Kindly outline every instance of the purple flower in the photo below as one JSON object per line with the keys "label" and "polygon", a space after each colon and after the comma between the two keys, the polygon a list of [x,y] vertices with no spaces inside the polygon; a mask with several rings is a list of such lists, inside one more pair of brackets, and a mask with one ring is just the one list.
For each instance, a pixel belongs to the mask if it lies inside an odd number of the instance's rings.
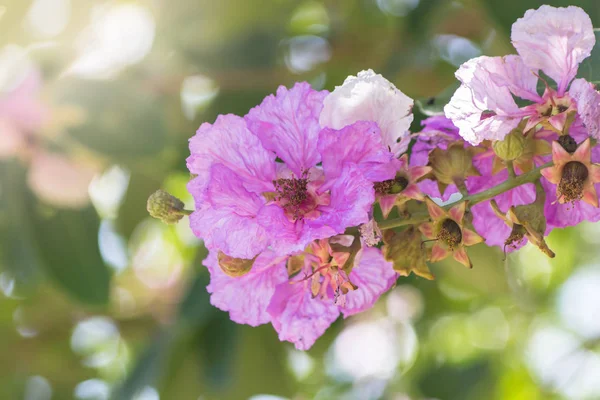
{"label": "purple flower", "polygon": [[[500,140],[517,127],[521,120],[527,118],[526,132],[541,123],[545,128],[561,133],[568,128],[568,114],[577,112],[587,127],[589,135],[598,136],[597,112],[595,106],[584,103],[589,99],[595,99],[596,103],[599,96],[592,85],[580,79],[572,84],[572,94],[566,90],[577,73],[578,65],[589,56],[596,41],[590,17],[579,7],[556,8],[544,5],[538,9],[527,11],[524,17],[516,21],[512,28],[512,42],[519,54],[502,57],[477,57],[463,64],[455,74],[462,84],[444,110],[446,115],[459,128],[461,136],[475,146],[485,140]],[[547,86],[542,96],[537,91],[538,78],[540,70],[556,82],[557,90]],[[513,97],[528,100],[532,104],[522,107],[518,106]]]}
{"label": "purple flower", "polygon": [[385,261],[379,249],[364,247],[356,257],[352,271],[347,275],[342,268],[349,258],[349,253],[333,250],[330,242],[350,246],[355,239],[351,236],[339,236],[327,240],[319,240],[310,244],[305,251],[291,256],[277,256],[269,249],[258,256],[250,272],[240,277],[227,276],[219,267],[216,252],[211,251],[204,262],[210,272],[211,280],[207,289],[211,294],[211,304],[229,313],[232,321],[253,326],[271,322],[277,331],[281,340],[293,342],[299,350],[307,350],[342,313],[345,318],[373,307],[377,299],[395,283],[397,276],[390,262]]}
{"label": "purple flower", "polygon": [[276,289],[267,311],[271,316],[271,322],[278,333],[280,340],[293,342],[298,350],[308,350],[314,343],[337,318],[342,313],[344,318],[363,311],[372,307],[379,297],[395,283],[397,276],[390,262],[385,261],[380,249],[365,247],[361,250],[360,260],[356,264],[349,275],[335,266],[344,265],[347,253],[334,252],[326,239],[311,245],[309,251],[304,254],[305,262],[300,272],[291,281],[280,284]]}
{"label": "purple flower", "polygon": [[275,96],[269,96],[243,118],[233,115],[220,115],[214,124],[204,123],[190,142],[191,155],[186,162],[190,171],[198,176],[187,185],[195,200],[196,208],[190,219],[192,230],[212,250],[219,250],[232,257],[250,259],[268,249],[278,255],[284,255],[303,250],[310,242],[342,233],[348,228],[367,222],[374,199],[373,182],[393,178],[398,162],[382,142],[381,133],[376,124],[371,122],[358,122],[338,130],[320,128],[319,118],[327,92],[314,91],[308,83],[298,83],[291,89],[280,87]]}
{"label": "purple flower", "polygon": [[224,273],[218,265],[217,252],[211,250],[203,263],[209,269],[211,280],[207,288],[211,296],[211,304],[220,309],[229,312],[231,320],[237,323],[255,326],[270,322],[270,317],[266,310],[278,285],[288,281],[286,266],[287,256],[277,256],[272,252],[267,250],[259,255],[255,261],[251,270],[247,274],[240,277],[232,277]]}

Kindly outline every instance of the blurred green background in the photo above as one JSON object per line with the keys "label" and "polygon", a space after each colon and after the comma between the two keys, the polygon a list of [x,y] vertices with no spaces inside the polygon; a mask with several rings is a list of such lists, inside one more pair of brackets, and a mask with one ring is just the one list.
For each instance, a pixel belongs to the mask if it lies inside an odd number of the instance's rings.
{"label": "blurred green background", "polygon": [[[415,99],[428,99],[455,85],[454,70],[464,61],[479,54],[502,55],[511,53],[510,25],[528,9],[544,3],[532,0],[139,0],[4,0],[0,5],[0,140],[10,149],[0,153],[0,399],[138,399],[310,399],[471,400],[600,399],[600,225],[588,224],[551,233],[548,243],[558,256],[550,261],[531,245],[503,260],[502,251],[478,246],[472,252],[475,268],[470,271],[452,261],[431,265],[436,281],[406,277],[370,311],[345,321],[338,320],[308,353],[298,352],[288,343],[281,343],[270,326],[253,328],[232,323],[226,314],[210,306],[205,288],[208,278],[201,261],[207,252],[189,230],[187,220],[170,227],[148,217],[144,205],[149,194],[162,187],[193,205],[185,190],[187,142],[202,121],[212,122],[219,113],[244,114],[279,85],[307,79],[316,88],[332,89],[350,75],[371,67]],[[7,112],[13,91],[33,76],[41,78],[29,95],[44,120],[32,127]],[[595,26],[600,26],[600,3],[596,0],[572,1],[589,12]],[[600,69],[599,50],[580,72],[591,80]],[[443,106],[443,95],[432,100],[433,108]],[[19,146],[7,146],[8,138],[18,138]],[[36,110],[24,110],[26,123]],[[569,5],[567,1],[548,1],[553,5]],[[424,115],[417,114],[415,129]]]}

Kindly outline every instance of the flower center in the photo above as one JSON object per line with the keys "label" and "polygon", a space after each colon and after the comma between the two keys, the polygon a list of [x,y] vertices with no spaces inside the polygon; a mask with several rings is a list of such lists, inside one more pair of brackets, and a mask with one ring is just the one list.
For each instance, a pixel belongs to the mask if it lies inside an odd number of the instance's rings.
{"label": "flower center", "polygon": [[583,196],[583,192],[584,184],[589,175],[588,169],[583,163],[576,161],[570,161],[563,166],[562,176],[558,186],[558,192],[565,202],[574,202],[581,199]]}
{"label": "flower center", "polygon": [[447,218],[442,221],[437,238],[439,240],[446,244],[451,251],[455,249],[461,243],[462,239],[462,232],[460,227],[453,219]]}
{"label": "flower center", "polygon": [[320,212],[316,209],[320,205],[325,205],[329,204],[329,193],[318,193],[317,190],[322,182],[316,182],[309,180],[309,171],[303,171],[301,177],[280,178],[273,181],[275,191],[273,199],[277,204],[283,208],[288,219],[293,222],[304,219],[313,219],[319,216]]}
{"label": "flower center", "polygon": [[306,275],[304,280],[310,280],[310,290],[313,298],[319,297],[324,299],[330,296],[329,287],[333,292],[335,305],[344,306],[345,302],[345,296],[349,291],[356,290],[358,287],[351,282],[347,273],[342,269],[349,255],[345,253],[334,252],[326,240],[322,241],[321,240],[312,243],[304,254],[304,256],[308,262],[304,264],[310,269],[305,270]]}
{"label": "flower center", "polygon": [[400,193],[409,185],[409,180],[402,176],[398,176],[393,179],[387,180],[382,182],[378,182],[374,183],[374,188],[377,194],[384,195],[396,194]]}

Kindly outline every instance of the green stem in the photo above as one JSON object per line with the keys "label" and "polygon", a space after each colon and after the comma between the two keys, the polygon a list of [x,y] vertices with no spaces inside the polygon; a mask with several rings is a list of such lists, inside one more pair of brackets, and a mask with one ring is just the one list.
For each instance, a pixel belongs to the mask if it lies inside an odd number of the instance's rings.
{"label": "green stem", "polygon": [[512,179],[517,177],[516,173],[514,169],[513,161],[509,160],[510,161],[506,161],[506,166],[508,171],[509,177]]}
{"label": "green stem", "polygon": [[[545,164],[528,172],[506,181],[494,187],[472,195],[463,197],[455,202],[448,204],[444,208],[449,209],[456,205],[465,201],[471,206],[490,199],[514,188],[529,183],[535,183],[541,176],[541,170],[553,166],[552,161]],[[380,229],[382,230],[409,225],[418,224],[429,220],[429,214],[425,212],[415,213],[408,218],[402,218],[380,221],[377,222]]]}

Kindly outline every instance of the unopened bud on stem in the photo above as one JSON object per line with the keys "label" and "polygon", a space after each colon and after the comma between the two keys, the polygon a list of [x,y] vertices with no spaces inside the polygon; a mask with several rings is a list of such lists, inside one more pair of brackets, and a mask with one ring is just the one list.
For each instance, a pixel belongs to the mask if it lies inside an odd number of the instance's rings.
{"label": "unopened bud on stem", "polygon": [[495,154],[500,158],[505,161],[512,161],[517,159],[522,156],[525,150],[526,141],[525,137],[519,129],[515,129],[503,139],[505,140],[495,141],[492,146]]}
{"label": "unopened bud on stem", "polygon": [[159,219],[163,222],[168,224],[172,224],[176,223],[184,217],[182,216],[191,214],[191,211],[184,209],[184,203],[180,200],[167,192],[159,189],[148,198],[147,205],[147,210],[152,217]]}

